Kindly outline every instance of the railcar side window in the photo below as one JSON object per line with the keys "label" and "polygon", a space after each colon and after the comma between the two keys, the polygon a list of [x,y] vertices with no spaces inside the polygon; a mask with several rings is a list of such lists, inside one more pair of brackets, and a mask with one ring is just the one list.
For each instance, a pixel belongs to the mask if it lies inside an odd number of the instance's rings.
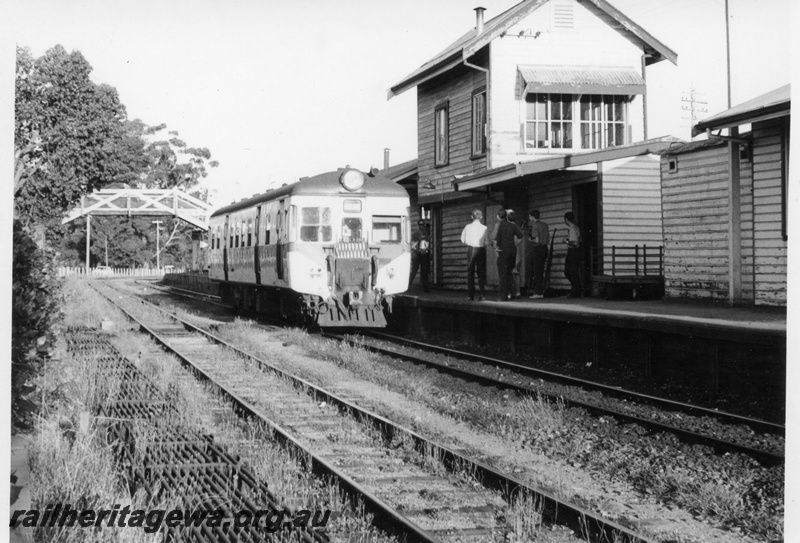
{"label": "railcar side window", "polygon": [[320,242],[330,242],[332,238],[331,213],[330,208],[324,207],[305,207],[301,209],[301,232],[300,230],[301,241]]}
{"label": "railcar side window", "polygon": [[252,220],[248,220],[247,225],[247,247],[252,246]]}
{"label": "railcar side window", "polygon": [[341,237],[342,241],[358,241],[362,239],[362,222],[361,218],[344,218],[342,224],[342,235]]}
{"label": "railcar side window", "polygon": [[373,217],[372,230],[372,238],[373,243],[401,243],[402,221],[401,216],[376,216]]}

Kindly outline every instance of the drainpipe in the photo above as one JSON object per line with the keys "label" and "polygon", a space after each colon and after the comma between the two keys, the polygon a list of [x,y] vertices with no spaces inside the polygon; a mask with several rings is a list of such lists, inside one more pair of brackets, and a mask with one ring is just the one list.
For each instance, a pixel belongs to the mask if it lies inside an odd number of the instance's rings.
{"label": "drainpipe", "polygon": [[652,56],[648,53],[644,53],[641,58],[641,74],[643,79],[645,83],[645,88],[644,92],[642,96],[643,112],[643,140],[648,140],[648,122],[647,99],[647,89],[646,66],[646,60]]}
{"label": "drainpipe", "polygon": [[[487,150],[486,154],[487,160],[486,168],[491,169],[490,159],[492,154],[489,152],[490,146],[491,125],[490,104],[490,73],[489,69],[469,62],[465,57],[462,61],[464,66],[477,70],[485,74],[486,94],[486,112],[487,132],[486,136],[487,144]],[[476,35],[480,35],[484,30],[484,14],[485,8],[481,7],[475,8],[476,14]]]}

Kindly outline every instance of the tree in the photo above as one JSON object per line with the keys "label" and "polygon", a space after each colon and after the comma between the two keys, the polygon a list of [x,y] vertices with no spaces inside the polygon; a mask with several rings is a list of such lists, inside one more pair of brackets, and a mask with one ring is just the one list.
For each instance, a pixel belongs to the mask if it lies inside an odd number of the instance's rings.
{"label": "tree", "polygon": [[91,67],[78,50],[68,54],[62,46],[55,46],[38,59],[33,59],[27,49],[18,47],[15,99],[15,215],[25,222],[42,223],[58,219],[87,192],[115,181],[129,181],[135,179],[139,170],[144,166],[143,143],[126,130],[126,111],[113,87],[93,83],[89,78]]}

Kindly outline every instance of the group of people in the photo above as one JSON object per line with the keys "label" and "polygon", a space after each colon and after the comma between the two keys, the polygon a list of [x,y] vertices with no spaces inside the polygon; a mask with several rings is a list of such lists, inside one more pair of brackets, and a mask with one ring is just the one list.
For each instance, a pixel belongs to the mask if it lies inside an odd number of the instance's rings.
{"label": "group of people", "polygon": [[[475,275],[478,279],[479,300],[485,300],[487,246],[491,244],[496,254],[499,279],[499,301],[506,301],[520,296],[520,281],[518,276],[521,265],[517,242],[526,236],[516,223],[513,210],[502,210],[497,213],[497,221],[491,234],[487,239],[487,227],[482,223],[483,213],[477,209],[472,212],[472,222],[462,230],[461,241],[468,247],[467,260],[467,283],[469,300],[475,300]],[[533,210],[529,213],[530,229],[527,235],[531,245],[532,254],[531,265],[528,271],[529,298],[535,299],[544,298],[545,278],[545,269],[549,250],[550,234],[548,225],[540,219],[540,211]],[[571,285],[570,297],[577,297],[581,296],[580,269],[580,228],[575,224],[574,213],[568,212],[563,217],[569,233],[563,240],[567,245],[567,256],[565,262],[565,274]]]}
{"label": "group of people", "polygon": [[[505,301],[520,297],[520,287],[519,272],[521,265],[517,243],[526,235],[515,222],[514,210],[502,210],[497,213],[497,220],[491,234],[483,223],[483,211],[476,209],[471,214],[472,222],[465,226],[461,234],[461,242],[467,246],[467,283],[469,300],[475,300],[477,279],[479,300],[485,300],[487,247],[492,247],[496,255],[499,280],[499,301]],[[549,225],[540,220],[540,211],[532,210],[529,214],[530,229],[527,234],[532,250],[532,257],[527,279],[530,299],[544,298],[545,280],[545,269],[549,251],[550,235]],[[567,298],[580,297],[582,293],[581,280],[581,232],[571,211],[564,214],[564,221],[567,227],[567,234],[563,241],[567,247],[564,272],[572,287]],[[419,228],[412,236],[412,267],[409,285],[413,282],[418,270],[421,275],[421,281],[425,292],[429,292],[430,246],[430,232],[425,221],[420,221]]]}

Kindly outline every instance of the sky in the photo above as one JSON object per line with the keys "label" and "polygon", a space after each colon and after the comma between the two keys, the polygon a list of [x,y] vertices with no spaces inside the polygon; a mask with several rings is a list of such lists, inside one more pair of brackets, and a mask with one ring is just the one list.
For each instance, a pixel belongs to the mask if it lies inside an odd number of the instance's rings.
{"label": "sky", "polygon": [[[383,166],[384,149],[389,147],[391,165],[417,158],[416,89],[387,100],[387,89],[475,26],[475,6],[485,6],[487,21],[516,4],[516,0],[406,0],[402,2],[351,0],[322,1],[218,0],[11,0],[7,38],[38,56],[56,44],[81,52],[93,68],[92,80],[116,87],[131,119],[138,118],[150,125],[165,123],[192,147],[207,147],[220,165],[203,181],[216,207],[281,184],[348,165],[364,169]],[[612,0],[612,4],[678,54],[678,67],[665,60],[648,68],[650,138],[665,135],[690,137],[682,100],[693,86],[710,115],[727,108],[725,16],[725,0]],[[789,0],[729,0],[733,105],[789,82]]]}

